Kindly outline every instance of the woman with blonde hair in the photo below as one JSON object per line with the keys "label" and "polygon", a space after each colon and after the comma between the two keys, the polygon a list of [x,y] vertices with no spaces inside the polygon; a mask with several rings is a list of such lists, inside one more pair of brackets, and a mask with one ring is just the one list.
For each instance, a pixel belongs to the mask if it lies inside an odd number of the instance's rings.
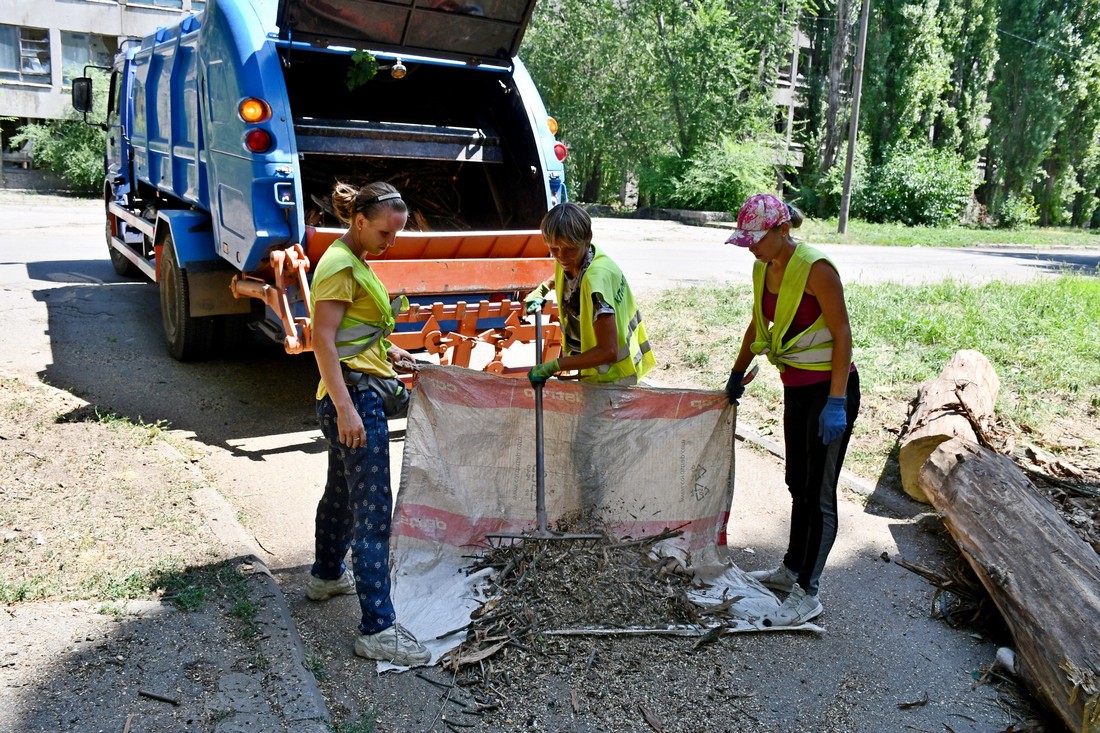
{"label": "woman with blonde hair", "polygon": [[[318,420],[328,444],[328,472],[324,493],[318,505],[315,523],[315,559],[306,591],[307,598],[320,602],[339,595],[358,594],[362,617],[354,648],[357,655],[403,666],[427,664],[431,653],[397,622],[390,595],[389,550],[392,504],[389,458],[389,432],[381,384],[392,394],[403,394],[396,372],[416,369],[411,354],[387,341],[395,326],[395,310],[386,289],[366,262],[391,247],[407,220],[408,210],[398,191],[388,183],[377,182],[359,188],[338,182],[332,196],[333,209],[348,228],[326,251],[317,264],[312,281],[313,348],[321,379],[316,393]],[[351,549],[353,572],[347,569],[343,559]]]}

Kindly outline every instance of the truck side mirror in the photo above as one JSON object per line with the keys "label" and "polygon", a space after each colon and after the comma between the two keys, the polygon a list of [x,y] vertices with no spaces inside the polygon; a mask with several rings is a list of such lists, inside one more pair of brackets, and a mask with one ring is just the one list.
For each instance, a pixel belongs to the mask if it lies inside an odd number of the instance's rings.
{"label": "truck side mirror", "polygon": [[86,114],[93,111],[92,79],[89,77],[81,77],[72,79],[72,87],[71,91],[72,103],[73,108],[80,112]]}

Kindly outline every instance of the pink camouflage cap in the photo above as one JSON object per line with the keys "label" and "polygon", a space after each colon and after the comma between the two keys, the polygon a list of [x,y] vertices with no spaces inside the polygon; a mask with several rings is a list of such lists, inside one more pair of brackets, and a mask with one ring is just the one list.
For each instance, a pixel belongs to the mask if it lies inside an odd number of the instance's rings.
{"label": "pink camouflage cap", "polygon": [[748,248],[761,240],[769,230],[791,220],[790,212],[786,204],[776,196],[771,194],[758,194],[750,197],[740,209],[737,221],[737,227],[725,242]]}

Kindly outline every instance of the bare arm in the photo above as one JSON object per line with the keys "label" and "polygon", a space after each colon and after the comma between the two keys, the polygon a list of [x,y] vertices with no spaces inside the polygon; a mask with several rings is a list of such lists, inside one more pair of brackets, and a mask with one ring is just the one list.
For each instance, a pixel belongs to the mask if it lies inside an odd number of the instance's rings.
{"label": "bare arm", "polygon": [[836,270],[826,262],[819,260],[813,264],[807,283],[806,291],[818,300],[825,322],[833,337],[830,397],[844,397],[847,393],[847,383],[852,357],[852,337],[849,319],[844,296],[843,285]]}
{"label": "bare arm", "polygon": [[741,345],[736,359],[732,368],[734,372],[744,372],[748,367],[755,355],[751,350],[751,345],[755,340],[756,328],[755,313],[750,320],[743,337]]}
{"label": "bare arm", "polygon": [[617,359],[618,349],[618,335],[615,313],[604,313],[596,318],[594,325],[594,330],[596,338],[596,345],[589,349],[574,355],[559,357],[558,361],[559,371],[567,371],[593,368],[614,363]]}
{"label": "bare arm", "polygon": [[362,420],[354,406],[348,389],[344,382],[340,361],[337,353],[335,340],[337,329],[349,304],[343,302],[323,300],[316,303],[313,315],[313,348],[320,375],[337,411],[340,442],[351,447],[354,438],[361,445],[365,440],[365,430]]}

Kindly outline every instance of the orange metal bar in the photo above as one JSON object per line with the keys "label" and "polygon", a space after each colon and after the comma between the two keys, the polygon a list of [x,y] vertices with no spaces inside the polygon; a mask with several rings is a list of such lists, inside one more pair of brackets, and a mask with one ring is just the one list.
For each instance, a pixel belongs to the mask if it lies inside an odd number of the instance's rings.
{"label": "orange metal bar", "polygon": [[437,295],[455,293],[527,292],[548,279],[554,273],[553,259],[500,258],[496,259],[407,260],[377,260],[370,263],[372,269],[388,287],[400,286],[398,291],[411,297],[419,295]]}
{"label": "orange metal bar", "polygon": [[[491,344],[495,353],[485,369],[503,375],[526,375],[527,367],[503,367],[502,351],[516,344],[534,341],[534,326],[523,321],[523,303],[511,300],[428,304],[414,301],[419,296],[472,293],[524,293],[547,279],[553,273],[553,263],[538,231],[527,232],[401,233],[396,246],[370,264],[383,281],[404,286],[400,292],[414,299],[407,311],[397,316],[398,323],[422,323],[420,331],[393,333],[389,340],[410,351],[423,350],[440,357],[440,363],[468,367],[477,343]],[[282,321],[285,351],[294,354],[312,350],[308,273],[311,265],[342,231],[308,228],[306,247],[295,245],[273,252],[265,268],[266,279],[246,274],[234,276],[231,287],[235,296],[261,299]],[[543,322],[543,360],[555,358],[560,351],[560,331],[556,323]],[[504,328],[479,329],[479,322],[505,318]],[[294,318],[291,303],[304,302],[307,316]],[[444,333],[439,324],[443,321],[456,321],[455,330]],[[551,304],[547,306],[548,315],[556,314]]]}

